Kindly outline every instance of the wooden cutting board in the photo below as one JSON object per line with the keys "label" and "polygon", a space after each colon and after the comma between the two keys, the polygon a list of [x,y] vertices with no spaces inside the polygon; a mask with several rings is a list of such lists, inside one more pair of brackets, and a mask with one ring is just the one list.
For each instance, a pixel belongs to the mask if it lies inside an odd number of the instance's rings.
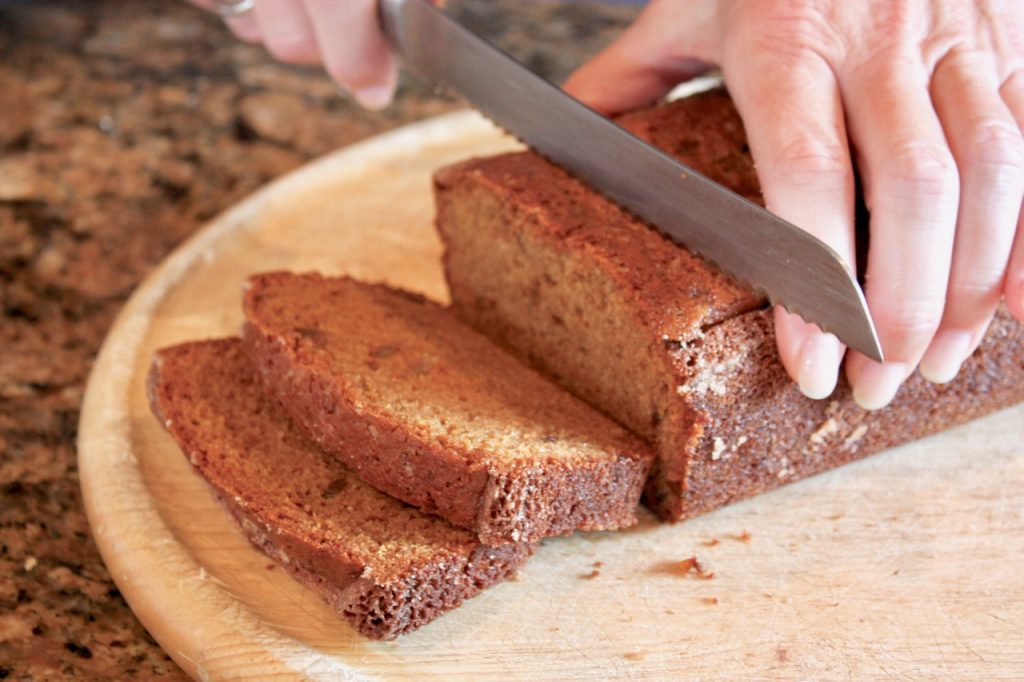
{"label": "wooden cutting board", "polygon": [[[438,242],[432,227],[431,172],[449,161],[515,147],[475,114],[460,113],[423,122],[334,154],[278,181],[225,214],[181,247],[139,288],[116,322],[94,368],[83,407],[79,441],[80,472],[86,507],[98,545],[118,586],[146,627],[175,660],[196,679],[510,679],[985,678],[1024,679],[1024,411],[1020,407],[679,525],[660,525],[646,515],[636,529],[619,533],[593,533],[546,541],[515,581],[500,585],[395,644],[363,640],[320,601],[247,544],[149,412],[144,393],[144,375],[153,349],[183,340],[235,333],[240,323],[240,284],[249,273],[280,268],[354,274],[446,298]],[[715,574],[710,581],[684,575],[677,564],[696,553]]]}

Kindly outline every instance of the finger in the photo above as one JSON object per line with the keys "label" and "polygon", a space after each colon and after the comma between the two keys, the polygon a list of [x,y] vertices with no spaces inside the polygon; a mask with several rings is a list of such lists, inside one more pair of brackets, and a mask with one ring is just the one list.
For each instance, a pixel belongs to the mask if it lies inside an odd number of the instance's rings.
{"label": "finger", "polygon": [[887,360],[883,365],[852,352],[846,367],[858,404],[867,409],[879,409],[889,403],[905,378],[914,370],[932,339],[942,317],[949,276],[958,204],[959,182],[956,167],[928,93],[928,77],[918,60],[882,57],[840,77],[851,137],[863,160],[861,167],[871,219],[871,240],[867,265],[866,295]]}
{"label": "finger", "polygon": [[[712,48],[706,41],[709,30],[700,28],[709,23],[711,17],[707,13],[708,3],[687,3],[680,7],[678,3],[656,1],[649,4],[632,25],[612,44],[573,73],[564,85],[565,90],[596,110],[609,115],[653,103],[679,83],[709,71]],[[688,35],[680,36],[681,26]],[[699,41],[689,36],[703,36]]]}
{"label": "finger", "polygon": [[[277,59],[289,63],[311,64],[320,62],[320,53],[311,22],[301,1],[297,0],[256,0],[253,12],[258,23],[263,42],[268,51]],[[235,20],[244,20],[244,15]]]}
{"label": "finger", "polygon": [[1024,323],[1024,217],[1018,223],[1015,242],[1008,267],[1004,294],[1007,305],[1012,315]]}
{"label": "finger", "polygon": [[932,78],[932,98],[959,169],[961,192],[951,272],[942,322],[919,366],[922,376],[936,383],[946,383],[954,378],[963,362],[980,342],[1002,296],[1006,271],[1024,195],[1024,144],[1019,127],[1000,96],[994,61],[980,54],[955,50],[940,62]]}
{"label": "finger", "polygon": [[[1024,323],[1024,210],[1018,218],[1015,241],[1007,270],[1004,288],[1004,296],[1010,312],[1020,321]],[[1017,71],[1009,76],[1000,89],[1000,94],[1013,114],[1019,129],[1024,130],[1024,71]]]}
{"label": "finger", "polygon": [[351,92],[360,105],[370,109],[380,109],[387,105],[393,97],[397,81],[395,61],[378,24],[375,0],[304,0],[311,19],[326,70],[333,79]]}
{"label": "finger", "polygon": [[[254,44],[262,42],[258,24],[252,11],[246,11],[239,15],[228,17],[223,17],[224,22],[236,37],[245,42]],[[191,4],[210,13],[217,13],[217,5],[215,0],[186,0]]]}
{"label": "finger", "polygon": [[263,42],[263,36],[257,18],[253,11],[249,11],[239,15],[224,18],[224,22],[236,37],[244,42],[252,44],[259,44]]}
{"label": "finger", "polygon": [[[845,128],[842,104],[834,74],[826,62],[813,53],[776,55],[750,50],[748,41],[727,44],[724,56],[725,77],[745,124],[767,208],[829,244],[852,268],[854,260],[854,209],[855,183]],[[807,397],[822,399],[833,393],[844,349],[836,337],[776,307],[776,336],[781,361]]]}

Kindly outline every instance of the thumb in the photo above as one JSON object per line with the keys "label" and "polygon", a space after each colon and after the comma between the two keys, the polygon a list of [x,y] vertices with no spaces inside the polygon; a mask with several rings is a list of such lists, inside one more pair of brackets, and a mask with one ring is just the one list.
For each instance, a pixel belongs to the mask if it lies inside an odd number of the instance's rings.
{"label": "thumb", "polygon": [[707,0],[653,0],[631,26],[613,43],[573,73],[564,85],[566,91],[601,113],[609,115],[650,104],[667,93],[677,84],[707,72],[717,61],[714,18],[714,2]]}

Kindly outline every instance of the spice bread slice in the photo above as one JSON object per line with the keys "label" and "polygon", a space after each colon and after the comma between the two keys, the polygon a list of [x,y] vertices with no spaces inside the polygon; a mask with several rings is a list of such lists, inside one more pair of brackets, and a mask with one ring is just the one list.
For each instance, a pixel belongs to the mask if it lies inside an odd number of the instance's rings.
{"label": "spice bread slice", "polygon": [[238,338],[181,344],[158,352],[153,359],[148,386],[152,409],[226,510],[236,519],[246,537],[299,581],[314,590],[360,633],[373,639],[390,639],[418,628],[494,584],[511,576],[533,550],[526,544],[486,547],[471,533],[424,514],[373,489],[334,458],[323,453],[291,423],[277,404],[267,398]]}
{"label": "spice bread slice", "polygon": [[[776,353],[771,316],[764,300],[643,224],[534,152],[520,152],[464,162],[438,171],[435,177],[436,224],[445,247],[444,264],[455,310],[468,322],[547,373],[564,386],[656,444],[658,456],[645,492],[645,502],[664,518],[678,520],[940,430],[1024,400],[1024,329],[1001,308],[984,342],[955,381],[940,387],[912,377],[887,409],[868,413],[857,407],[844,381],[829,400],[815,401],[803,397],[787,377]],[[750,200],[763,203],[741,120],[724,89],[625,115],[620,122],[641,137]]]}
{"label": "spice bread slice", "polygon": [[448,309],[421,297],[380,285],[370,285],[345,277],[328,278],[315,274],[268,273],[250,278],[244,300],[246,348],[267,389],[311,438],[379,490],[476,533],[485,543],[528,542],[577,530],[618,529],[632,524],[653,454],[642,440],[563,390],[458,320]]}

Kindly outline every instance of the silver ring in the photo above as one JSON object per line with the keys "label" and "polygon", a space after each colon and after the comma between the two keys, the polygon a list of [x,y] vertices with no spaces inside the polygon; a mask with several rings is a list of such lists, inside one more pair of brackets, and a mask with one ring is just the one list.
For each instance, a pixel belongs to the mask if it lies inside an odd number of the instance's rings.
{"label": "silver ring", "polygon": [[214,0],[215,9],[220,16],[225,18],[238,16],[252,10],[255,4],[255,0]]}

